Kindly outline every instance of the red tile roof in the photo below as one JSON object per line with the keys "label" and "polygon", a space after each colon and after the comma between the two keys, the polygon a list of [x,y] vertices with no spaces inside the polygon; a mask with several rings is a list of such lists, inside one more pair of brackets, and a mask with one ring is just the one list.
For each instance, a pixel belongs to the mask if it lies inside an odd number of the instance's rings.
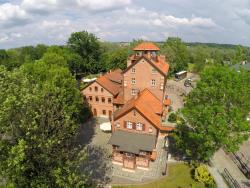
{"label": "red tile roof", "polygon": [[107,73],[104,75],[98,78],[96,81],[98,83],[107,90],[113,95],[116,96],[122,89],[122,78],[123,80],[122,71],[119,69],[118,69],[111,72]]}
{"label": "red tile roof", "polygon": [[161,115],[163,108],[161,101],[148,90],[150,89],[144,89],[139,95],[137,98],[133,98],[126,103],[121,109],[117,110],[114,114],[114,120],[116,120],[132,110],[132,109],[136,109],[137,110],[157,128],[160,130],[162,130],[169,131],[173,129],[172,127],[166,127],[162,126],[161,121]]}
{"label": "red tile roof", "polygon": [[133,50],[136,51],[159,51],[160,50],[159,47],[158,47],[154,44],[151,42],[144,42],[142,43],[141,43],[134,48]]}

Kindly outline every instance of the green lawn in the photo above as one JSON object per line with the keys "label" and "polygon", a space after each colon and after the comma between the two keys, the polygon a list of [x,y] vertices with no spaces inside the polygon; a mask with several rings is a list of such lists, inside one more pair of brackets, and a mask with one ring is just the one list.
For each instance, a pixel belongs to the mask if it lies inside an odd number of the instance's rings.
{"label": "green lawn", "polygon": [[143,185],[125,186],[113,186],[113,188],[190,188],[205,188],[205,186],[203,184],[199,183],[192,179],[191,174],[191,169],[188,165],[184,164],[170,164],[169,167],[169,172],[168,170],[169,175],[167,177],[151,183]]}

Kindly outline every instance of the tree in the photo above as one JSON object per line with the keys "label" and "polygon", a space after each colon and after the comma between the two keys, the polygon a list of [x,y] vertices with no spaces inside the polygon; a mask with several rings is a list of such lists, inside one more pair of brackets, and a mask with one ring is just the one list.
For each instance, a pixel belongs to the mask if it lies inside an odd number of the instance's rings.
{"label": "tree", "polygon": [[98,73],[101,68],[102,70],[102,64],[100,63],[101,53],[100,44],[96,36],[93,34],[86,31],[81,31],[83,32],[78,32],[72,33],[69,39],[68,40],[68,44],[69,48],[73,50],[73,51],[81,56],[83,60],[82,72],[85,73]]}
{"label": "tree", "polygon": [[53,63],[49,64],[43,61],[39,61],[35,63],[25,64],[19,69],[10,72],[0,65],[0,165],[0,175],[6,179],[8,187],[84,187],[87,182],[87,176],[80,170],[80,166],[84,161],[86,156],[84,150],[75,144],[75,138],[78,132],[79,126],[80,112],[82,103],[79,91],[76,87],[76,81],[66,67],[59,66]]}
{"label": "tree", "polygon": [[199,47],[195,48],[192,54],[191,59],[193,61],[191,61],[194,65],[193,71],[197,72],[201,72],[205,67],[206,65],[206,61],[209,57],[209,54],[207,53],[207,49],[203,47]]}
{"label": "tree", "polygon": [[128,55],[128,49],[126,48],[119,48],[111,52],[110,51],[103,54],[102,59],[103,62],[105,62],[105,67],[107,71],[110,70],[119,68],[121,69],[125,69],[127,65],[126,62]]}
{"label": "tree", "polygon": [[186,45],[184,44],[180,38],[170,37],[169,37],[162,47],[162,51],[166,56],[170,62],[170,73],[172,74],[180,71],[185,70],[188,68],[188,64],[190,60],[189,61],[189,56]]}
{"label": "tree", "polygon": [[232,152],[237,150],[239,145],[249,137],[250,127],[246,117],[249,113],[250,107],[250,89],[249,85],[250,81],[250,77],[249,73],[243,71],[239,73],[227,67],[216,66],[205,69],[201,75],[201,81],[198,83],[196,88],[188,95],[186,103],[182,111],[183,116],[186,122],[186,124],[179,125],[174,135],[176,142],[176,146],[182,150],[187,155],[197,160],[206,161],[213,155],[215,151],[222,147],[223,147],[228,151]]}

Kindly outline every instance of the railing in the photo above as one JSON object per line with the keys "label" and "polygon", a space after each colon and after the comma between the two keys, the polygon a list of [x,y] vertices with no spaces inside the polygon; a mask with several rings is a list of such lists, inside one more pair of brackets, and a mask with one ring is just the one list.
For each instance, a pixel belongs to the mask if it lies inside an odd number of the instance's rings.
{"label": "railing", "polygon": [[238,181],[234,179],[226,168],[225,168],[223,173],[222,174],[225,179],[232,188],[241,188],[240,184],[237,182]]}
{"label": "railing", "polygon": [[231,157],[233,161],[238,167],[245,176],[249,179],[250,179],[250,167],[247,165],[248,161],[242,153],[241,154],[241,158],[237,153],[233,153]]}

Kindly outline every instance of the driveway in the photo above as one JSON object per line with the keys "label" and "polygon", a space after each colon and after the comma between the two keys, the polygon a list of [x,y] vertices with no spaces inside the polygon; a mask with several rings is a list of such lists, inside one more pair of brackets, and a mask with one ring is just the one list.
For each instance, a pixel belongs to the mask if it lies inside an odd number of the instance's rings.
{"label": "driveway", "polygon": [[198,79],[199,81],[199,76],[197,74],[189,73],[188,72],[187,78],[184,79],[179,81],[176,81],[172,79],[167,81],[167,94],[169,99],[171,99],[172,103],[172,105],[171,105],[174,111],[176,111],[181,108],[182,108],[184,104],[183,101],[184,96],[191,92],[193,88],[191,87],[185,87],[184,84],[185,80],[189,78],[192,78],[194,81],[195,83]]}

